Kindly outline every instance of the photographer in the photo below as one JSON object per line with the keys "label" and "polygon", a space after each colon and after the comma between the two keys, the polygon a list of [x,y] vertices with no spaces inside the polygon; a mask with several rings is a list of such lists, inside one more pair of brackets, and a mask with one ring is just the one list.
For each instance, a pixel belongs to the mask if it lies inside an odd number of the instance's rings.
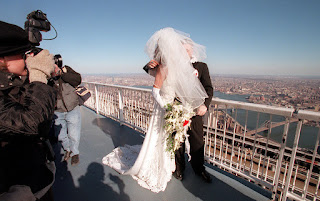
{"label": "photographer", "polygon": [[58,89],[57,104],[55,112],[55,135],[58,136],[58,140],[61,141],[63,148],[65,152],[64,159],[67,162],[71,156],[71,165],[77,165],[79,162],[79,147],[81,128],[81,116],[79,104],[79,98],[74,89],[81,83],[81,75],[68,66],[64,66],[59,68],[56,65],[55,75],[56,73],[55,81],[55,85]]}
{"label": "photographer", "polygon": [[47,50],[43,50],[36,55],[29,53],[32,48],[28,39],[27,33],[21,28],[15,25],[0,21],[0,159],[1,163],[0,168],[0,199],[5,201],[10,200],[53,200],[51,188],[54,181],[55,166],[53,160],[50,144],[47,139],[53,116],[56,97],[56,90],[47,84],[47,79],[51,77],[51,74],[54,70],[54,63],[53,56]]}

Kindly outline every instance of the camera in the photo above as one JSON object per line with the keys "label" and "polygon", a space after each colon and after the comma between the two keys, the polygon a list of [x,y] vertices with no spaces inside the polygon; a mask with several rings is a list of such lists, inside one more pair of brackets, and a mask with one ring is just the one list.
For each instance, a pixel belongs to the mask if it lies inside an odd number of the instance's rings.
{"label": "camera", "polygon": [[62,58],[60,54],[56,54],[55,56],[54,54],[54,60],[56,65],[60,68],[62,68],[63,64]]}
{"label": "camera", "polygon": [[40,32],[41,31],[46,31],[44,32],[50,31],[50,28],[51,24],[48,20],[46,14],[44,13],[40,10],[37,10],[32,12],[27,15],[27,20],[25,23],[25,29],[28,34],[28,38],[30,42],[31,43],[35,46],[36,46],[40,45],[40,41],[42,41],[42,36]]}
{"label": "camera", "polygon": [[[41,50],[42,52],[42,48],[35,47],[35,46],[39,46],[41,41],[42,41],[42,34],[39,32],[42,31],[46,32],[51,30],[51,25],[54,29],[56,31],[55,29],[52,25],[47,18],[47,15],[40,10],[35,10],[37,11],[33,11],[27,15],[27,20],[25,23],[25,30],[28,34],[28,39],[30,43],[31,43],[33,47],[30,52],[31,54],[31,52],[35,55],[37,55]],[[60,54],[55,54],[54,57],[55,64],[60,68],[62,68],[63,62],[62,63],[62,58]],[[53,39],[47,39],[50,40],[55,39],[57,36],[57,31],[56,35]]]}

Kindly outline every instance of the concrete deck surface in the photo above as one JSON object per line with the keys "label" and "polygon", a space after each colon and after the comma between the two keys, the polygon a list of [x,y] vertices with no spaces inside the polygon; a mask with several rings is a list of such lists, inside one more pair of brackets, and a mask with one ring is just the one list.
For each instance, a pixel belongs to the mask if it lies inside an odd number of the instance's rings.
{"label": "concrete deck surface", "polygon": [[188,201],[205,200],[216,201],[239,201],[262,200],[266,198],[260,194],[266,193],[254,185],[240,179],[236,180],[226,173],[214,167],[206,167],[207,171],[212,175],[213,181],[211,184],[204,183],[199,177],[194,174],[189,163],[187,164],[184,181],[178,181],[173,177],[164,192],[154,193],[141,187],[131,176],[119,174],[111,168],[102,164],[101,159],[116,147],[126,144],[132,145],[137,144],[142,144],[144,138],[142,134],[126,126],[120,126],[118,122],[106,117],[97,114],[93,111],[85,107],[81,107],[82,121],[82,126],[80,146],[80,163],[76,166],[71,166],[71,163],[62,162],[63,152],[59,143],[54,144],[54,149],[56,153],[56,164],[57,168],[56,175],[56,180],[53,189],[56,201],[124,201],[145,201],[149,200]]}

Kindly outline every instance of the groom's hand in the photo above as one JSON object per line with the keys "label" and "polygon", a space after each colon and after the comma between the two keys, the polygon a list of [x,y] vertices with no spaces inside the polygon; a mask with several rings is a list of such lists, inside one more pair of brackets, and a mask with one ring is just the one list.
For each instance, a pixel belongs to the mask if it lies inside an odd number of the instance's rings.
{"label": "groom's hand", "polygon": [[200,106],[199,107],[197,110],[197,115],[202,116],[207,112],[207,108],[204,104]]}

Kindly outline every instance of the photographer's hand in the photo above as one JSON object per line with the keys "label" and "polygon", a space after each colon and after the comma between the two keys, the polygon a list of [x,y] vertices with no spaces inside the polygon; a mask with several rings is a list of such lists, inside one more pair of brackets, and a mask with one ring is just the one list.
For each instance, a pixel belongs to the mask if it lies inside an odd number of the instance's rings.
{"label": "photographer's hand", "polygon": [[51,55],[48,50],[43,50],[35,56],[29,55],[27,55],[26,63],[29,73],[29,78],[30,82],[37,81],[47,84],[47,79],[50,78],[52,72],[54,72],[55,66],[55,65],[52,53]]}

